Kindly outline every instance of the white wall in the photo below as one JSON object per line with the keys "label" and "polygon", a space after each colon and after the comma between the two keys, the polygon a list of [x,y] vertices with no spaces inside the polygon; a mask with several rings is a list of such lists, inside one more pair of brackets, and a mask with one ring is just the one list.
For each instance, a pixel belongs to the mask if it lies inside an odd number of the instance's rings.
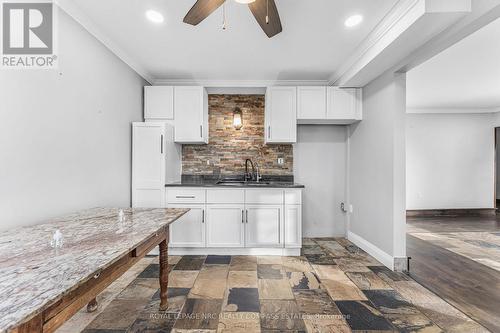
{"label": "white wall", "polygon": [[350,126],[349,145],[349,173],[350,201],[353,206],[353,211],[349,218],[349,238],[387,265],[392,268],[392,257],[402,257],[406,254],[405,233],[405,112],[406,105],[405,98],[406,92],[404,74],[399,75],[387,73],[368,84],[363,89],[363,119],[360,123]]}
{"label": "white wall", "polygon": [[297,144],[294,145],[294,175],[295,181],[305,185],[303,192],[303,236],[308,237],[320,237],[345,236],[345,215],[340,208],[340,203],[345,201],[346,163],[346,127],[342,126],[316,125],[298,125]]}
{"label": "white wall", "polygon": [[494,208],[495,162],[493,114],[407,114],[407,210],[430,209]]}
{"label": "white wall", "polygon": [[95,206],[130,206],[131,156],[131,122],[142,120],[142,86],[146,84],[141,78],[66,14],[59,10],[59,70],[22,70],[0,71],[0,229],[32,224],[69,212]]}

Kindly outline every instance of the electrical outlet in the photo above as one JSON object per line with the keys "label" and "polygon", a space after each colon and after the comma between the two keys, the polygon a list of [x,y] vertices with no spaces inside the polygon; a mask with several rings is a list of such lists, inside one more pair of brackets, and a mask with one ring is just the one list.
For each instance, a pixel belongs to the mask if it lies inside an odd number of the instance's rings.
{"label": "electrical outlet", "polygon": [[353,213],[353,206],[351,203],[349,206],[349,213]]}
{"label": "electrical outlet", "polygon": [[209,167],[210,163],[210,160],[208,159],[207,158],[206,163]]}
{"label": "electrical outlet", "polygon": [[283,165],[284,163],[284,158],[278,158],[277,161],[278,165]]}

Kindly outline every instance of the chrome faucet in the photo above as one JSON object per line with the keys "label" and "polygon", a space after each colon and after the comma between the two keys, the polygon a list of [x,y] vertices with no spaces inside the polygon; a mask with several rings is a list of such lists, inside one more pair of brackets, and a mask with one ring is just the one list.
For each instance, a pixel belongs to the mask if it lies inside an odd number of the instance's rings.
{"label": "chrome faucet", "polygon": [[[245,181],[252,180],[254,179],[255,172],[255,168],[253,162],[252,163],[251,159],[246,159],[245,162],[245,176],[244,174]],[[252,168],[252,173],[249,173],[248,168],[248,163],[250,163]]]}
{"label": "chrome faucet", "polygon": [[261,182],[259,181],[263,178],[262,177],[260,173],[260,169],[259,166],[257,162],[255,162],[256,175],[255,179],[256,177],[256,182]]}

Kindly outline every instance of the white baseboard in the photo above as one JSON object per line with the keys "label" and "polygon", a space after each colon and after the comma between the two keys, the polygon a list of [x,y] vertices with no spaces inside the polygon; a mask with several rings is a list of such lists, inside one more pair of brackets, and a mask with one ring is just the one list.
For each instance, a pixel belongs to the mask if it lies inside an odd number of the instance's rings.
{"label": "white baseboard", "polygon": [[300,248],[232,248],[176,248],[169,248],[169,255],[263,255],[286,256],[300,256]]}
{"label": "white baseboard", "polygon": [[394,271],[394,257],[388,254],[376,246],[360,236],[348,230],[348,240],[352,242],[359,247],[379,261],[384,265],[390,269]]}

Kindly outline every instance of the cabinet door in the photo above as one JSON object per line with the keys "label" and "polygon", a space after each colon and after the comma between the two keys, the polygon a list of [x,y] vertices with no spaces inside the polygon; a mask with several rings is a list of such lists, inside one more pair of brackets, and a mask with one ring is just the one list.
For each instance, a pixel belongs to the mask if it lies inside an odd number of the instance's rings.
{"label": "cabinet door", "polygon": [[169,245],[172,247],[205,247],[206,244],[205,239],[205,205],[168,205],[169,208],[188,208],[191,210],[170,225],[170,238]]}
{"label": "cabinet door", "polygon": [[164,142],[164,125],[160,123],[149,122],[147,123],[133,123],[132,128],[132,137],[133,141],[132,148],[132,207],[148,207],[153,208],[164,207],[165,203],[165,165]]}
{"label": "cabinet door", "polygon": [[145,86],[144,89],[144,119],[162,119],[170,120],[174,118],[174,88],[171,86]]}
{"label": "cabinet door", "polygon": [[265,143],[296,143],[297,117],[296,107],[297,103],[296,96],[296,87],[268,87],[266,93],[265,120]]}
{"label": "cabinet door", "polygon": [[284,246],[287,248],[301,248],[302,232],[302,226],[301,205],[285,205],[285,214],[284,218],[285,222],[284,233]]}
{"label": "cabinet door", "polygon": [[297,88],[297,116],[298,120],[311,120],[320,119],[318,120],[326,119],[327,101],[327,91],[326,87],[310,86],[302,86]]}
{"label": "cabinet door", "polygon": [[328,119],[337,119],[341,120],[344,119],[349,120],[347,119],[361,120],[361,102],[360,98],[361,90],[354,88],[348,88],[328,87],[327,96],[328,101],[327,110],[327,115]]}
{"label": "cabinet door", "polygon": [[206,91],[203,87],[195,86],[191,86],[187,87],[174,87],[174,106],[175,128],[175,142],[182,143],[208,143],[208,96]]}
{"label": "cabinet door", "polygon": [[245,243],[246,247],[283,247],[282,205],[246,205],[245,215]]}
{"label": "cabinet door", "polygon": [[244,205],[207,205],[207,219],[206,223],[207,231],[207,247],[244,247]]}

